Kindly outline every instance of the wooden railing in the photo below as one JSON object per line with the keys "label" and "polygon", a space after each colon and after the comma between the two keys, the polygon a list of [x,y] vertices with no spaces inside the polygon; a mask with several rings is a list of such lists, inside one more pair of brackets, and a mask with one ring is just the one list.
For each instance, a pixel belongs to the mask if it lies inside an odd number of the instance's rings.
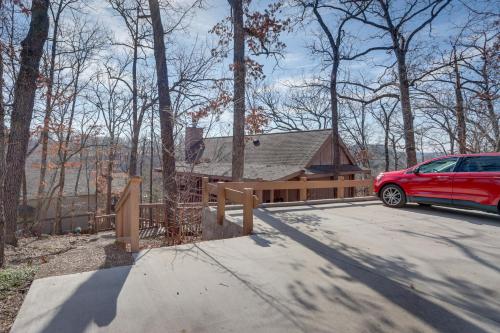
{"label": "wooden railing", "polygon": [[164,227],[165,215],[165,204],[161,203],[143,203],[139,205],[139,228],[142,229],[155,228]]}
{"label": "wooden railing", "polygon": [[139,215],[140,193],[140,189],[141,177],[131,177],[120,198],[115,207],[116,215],[116,233],[117,241],[124,244],[127,251],[132,252],[139,252]]}
{"label": "wooden railing", "polygon": [[91,228],[92,232],[95,233],[103,231],[113,230],[115,228],[116,220],[116,214],[98,215],[94,215],[92,214],[90,218]]}
{"label": "wooden railing", "polygon": [[309,180],[305,177],[301,177],[299,181],[274,181],[240,182],[228,182],[208,183],[208,177],[203,177],[202,182],[202,202],[203,206],[208,206],[211,196],[216,196],[217,200],[217,223],[222,225],[224,220],[226,201],[238,204],[243,204],[243,232],[246,236],[251,233],[253,229],[253,210],[262,202],[264,190],[270,190],[272,195],[274,190],[299,190],[299,201],[307,201],[308,195],[308,190],[315,189],[336,189],[337,194],[337,198],[344,198],[346,188],[369,188],[369,193],[373,184],[373,179],[359,180],[345,180],[343,176],[339,176],[337,180]]}
{"label": "wooden railing", "polygon": [[[201,202],[192,202],[188,203],[181,203],[177,204],[175,229],[176,233],[175,239],[167,238],[166,242],[170,245],[193,242],[201,239],[201,230],[202,208]],[[143,203],[139,205],[139,226],[141,238],[147,238],[161,234],[165,234],[167,225],[165,216],[166,210],[165,204],[161,203]]]}
{"label": "wooden railing", "polygon": [[[239,184],[237,183],[230,183],[220,182],[215,185],[208,182],[208,177],[203,177],[202,182],[202,202],[203,206],[208,206],[210,193],[217,196],[217,223],[222,226],[225,215],[225,208],[226,200],[232,203],[243,205],[243,234],[248,235],[252,233],[253,229],[253,209],[257,207],[259,200],[257,196],[253,194],[254,189],[248,187],[243,185],[237,189],[230,186],[227,184]],[[243,184],[247,183],[239,183]]]}

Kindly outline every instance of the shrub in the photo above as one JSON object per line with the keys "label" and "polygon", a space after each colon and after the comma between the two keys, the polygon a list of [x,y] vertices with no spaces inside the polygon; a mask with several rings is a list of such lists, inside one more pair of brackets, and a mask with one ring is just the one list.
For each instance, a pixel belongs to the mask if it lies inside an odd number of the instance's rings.
{"label": "shrub", "polygon": [[21,287],[30,282],[33,278],[35,274],[36,270],[31,267],[17,267],[15,268],[9,268],[0,270],[0,295],[13,289]]}

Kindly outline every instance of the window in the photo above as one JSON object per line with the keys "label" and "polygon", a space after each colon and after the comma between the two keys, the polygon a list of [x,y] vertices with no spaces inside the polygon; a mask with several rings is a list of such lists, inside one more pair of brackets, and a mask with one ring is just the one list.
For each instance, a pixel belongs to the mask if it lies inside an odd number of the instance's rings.
{"label": "window", "polygon": [[464,159],[460,166],[460,172],[500,172],[500,156],[478,156],[476,157],[468,157]]}
{"label": "window", "polygon": [[436,173],[453,172],[453,171],[458,160],[458,158],[445,158],[447,159],[442,159],[430,162],[426,164],[422,165],[418,168],[418,172],[421,173]]}

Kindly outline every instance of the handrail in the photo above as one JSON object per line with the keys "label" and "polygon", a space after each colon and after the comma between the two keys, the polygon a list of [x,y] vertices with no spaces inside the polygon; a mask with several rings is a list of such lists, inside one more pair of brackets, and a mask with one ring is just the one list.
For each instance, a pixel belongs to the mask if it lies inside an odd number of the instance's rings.
{"label": "handrail", "polygon": [[97,233],[104,230],[111,230],[113,229],[113,225],[116,224],[116,214],[111,214],[97,215],[93,214],[91,220],[92,231],[93,233]]}
{"label": "handrail", "polygon": [[[282,190],[305,189],[314,189],[335,188],[340,186],[345,187],[366,187],[370,186],[374,183],[371,179],[361,180],[342,180],[328,180],[284,181],[274,181],[252,182],[223,182],[217,185],[226,188],[239,190],[243,188],[251,188],[256,191],[263,190]],[[210,183],[209,187],[213,188],[217,186]]]}
{"label": "handrail", "polygon": [[129,194],[130,190],[130,186],[138,182],[140,183],[142,181],[140,176],[133,176],[131,177],[130,177],[128,182],[123,191],[118,201],[115,206],[115,211],[118,210],[125,201],[127,197],[125,197]]}
{"label": "handrail", "polygon": [[[152,208],[164,206],[166,205],[162,202],[157,202],[155,203],[141,203],[140,202],[139,207],[144,208],[148,208],[150,207]],[[178,203],[177,206],[180,207],[197,207],[201,206],[201,203],[199,202],[186,202],[182,203]]]}
{"label": "handrail", "polygon": [[[349,188],[370,187],[374,184],[372,179],[360,180],[345,180],[343,176],[339,176],[337,180],[309,180],[305,177],[300,177],[299,181],[262,181],[240,182],[219,182],[215,185],[208,182],[208,177],[202,177],[202,204],[205,208],[208,205],[210,194],[217,195],[217,223],[222,225],[224,220],[226,201],[243,204],[243,234],[247,235],[251,233],[253,228],[253,209],[257,207],[262,197],[262,191],[267,190],[299,190],[299,201],[307,201],[307,190],[314,189],[337,188],[338,198],[344,198],[344,189]],[[253,194],[254,191],[260,195],[257,196]]]}
{"label": "handrail", "polygon": [[101,215],[96,215],[95,218],[107,218],[116,216],[116,214],[105,214]]}

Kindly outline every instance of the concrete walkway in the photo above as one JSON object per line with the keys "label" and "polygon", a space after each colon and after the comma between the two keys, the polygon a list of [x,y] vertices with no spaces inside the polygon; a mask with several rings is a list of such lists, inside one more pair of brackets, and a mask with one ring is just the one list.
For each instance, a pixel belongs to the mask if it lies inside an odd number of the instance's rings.
{"label": "concrete walkway", "polygon": [[[492,215],[439,208],[410,207],[398,210],[383,207],[377,202],[255,209],[255,236],[245,237],[151,250],[140,254],[135,265],[36,280],[32,285],[12,330],[16,332],[497,332],[500,324],[500,218]],[[236,211],[229,213],[237,217],[242,213]]]}

